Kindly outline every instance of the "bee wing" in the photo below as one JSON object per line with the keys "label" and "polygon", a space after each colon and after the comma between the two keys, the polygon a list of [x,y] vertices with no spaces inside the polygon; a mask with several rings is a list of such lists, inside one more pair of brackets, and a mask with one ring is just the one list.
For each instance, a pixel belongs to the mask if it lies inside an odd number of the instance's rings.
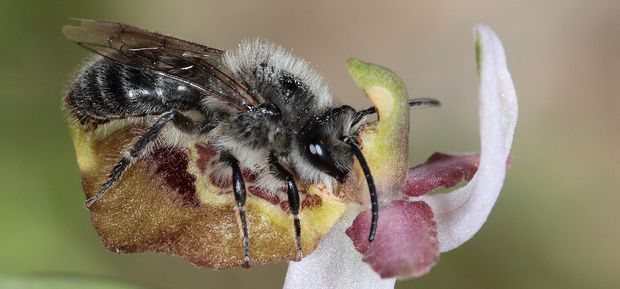
{"label": "bee wing", "polygon": [[224,51],[194,43],[173,37],[114,22],[91,20],[80,20],[80,26],[63,26],[63,32],[67,38],[88,49],[105,57],[126,65],[146,68],[164,76],[183,82],[205,92],[205,94],[215,96],[229,105],[240,110],[250,110],[257,102],[256,97],[252,95],[246,85],[233,77],[233,73],[223,65],[222,58]]}

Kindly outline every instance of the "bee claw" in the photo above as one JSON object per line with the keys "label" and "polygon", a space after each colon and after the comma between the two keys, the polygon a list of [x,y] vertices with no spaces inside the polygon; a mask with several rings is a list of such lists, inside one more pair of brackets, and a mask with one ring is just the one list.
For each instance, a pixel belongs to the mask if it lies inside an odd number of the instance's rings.
{"label": "bee claw", "polygon": [[87,199],[84,204],[86,208],[90,209],[90,208],[99,198],[96,197],[98,196],[94,196],[92,197]]}
{"label": "bee claw", "polygon": [[244,262],[242,266],[243,268],[248,269],[252,267],[252,265],[251,264],[248,256],[247,255],[244,259]]}

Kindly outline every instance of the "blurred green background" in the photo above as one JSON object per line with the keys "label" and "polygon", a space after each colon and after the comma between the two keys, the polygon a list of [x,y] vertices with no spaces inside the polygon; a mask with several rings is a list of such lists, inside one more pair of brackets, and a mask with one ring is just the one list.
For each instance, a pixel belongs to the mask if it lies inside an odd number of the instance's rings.
{"label": "blurred green background", "polygon": [[325,75],[336,97],[359,108],[370,105],[346,73],[344,62],[350,55],[391,68],[405,80],[413,97],[438,97],[444,104],[441,109],[414,110],[411,162],[421,162],[434,151],[478,151],[477,89],[471,28],[478,21],[488,22],[502,38],[520,101],[520,118],[513,147],[513,162],[503,192],[486,225],[474,239],[452,252],[443,254],[437,266],[425,277],[396,283],[398,288],[616,288],[620,282],[620,64],[620,1],[297,1],[61,1],[4,1],[0,1],[0,129],[0,274],[76,274],[126,281],[157,288],[281,288],[286,268],[286,264],[258,266],[251,270],[238,269],[219,271],[199,269],[174,257],[152,254],[118,255],[104,250],[89,222],[72,146],[59,104],[65,87],[87,53],[63,38],[60,29],[72,17],[114,20],[152,29],[225,49],[234,48],[241,39],[262,36],[293,49],[295,54],[308,59]]}

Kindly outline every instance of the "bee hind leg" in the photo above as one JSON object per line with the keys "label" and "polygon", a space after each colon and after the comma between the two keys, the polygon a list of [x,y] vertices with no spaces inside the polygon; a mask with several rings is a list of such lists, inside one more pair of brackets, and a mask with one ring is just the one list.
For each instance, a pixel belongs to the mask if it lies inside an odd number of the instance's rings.
{"label": "bee hind leg", "polygon": [[242,239],[244,262],[243,267],[248,268],[250,267],[249,248],[249,237],[246,213],[245,208],[246,198],[247,194],[243,177],[238,160],[228,153],[223,153],[220,160],[232,167],[232,180],[233,190],[241,223]]}
{"label": "bee hind leg", "polygon": [[123,153],[123,157],[114,167],[109,174],[107,179],[101,186],[95,195],[87,199],[85,203],[85,207],[90,207],[97,201],[101,199],[105,194],[120,178],[122,174],[145,150],[159,134],[166,124],[172,121],[178,127],[183,130],[189,130],[194,126],[193,122],[187,117],[176,111],[169,111],[160,115],[153,125],[135,142],[129,151]]}
{"label": "bee hind leg", "polygon": [[269,162],[272,173],[278,178],[286,182],[287,184],[287,193],[290,213],[294,215],[293,216],[295,235],[296,247],[296,260],[299,261],[302,259],[301,232],[301,228],[299,215],[300,209],[300,198],[299,193],[297,189],[293,175],[284,168],[278,161],[276,156],[272,153],[269,157]]}

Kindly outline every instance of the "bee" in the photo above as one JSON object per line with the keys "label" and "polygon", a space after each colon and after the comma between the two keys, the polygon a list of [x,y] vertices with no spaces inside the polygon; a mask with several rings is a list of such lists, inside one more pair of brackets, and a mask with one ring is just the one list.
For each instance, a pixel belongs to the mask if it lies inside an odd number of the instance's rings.
{"label": "bee", "polygon": [[[298,260],[302,259],[300,216],[300,193],[297,188],[296,180],[308,183],[320,183],[331,187],[347,179],[356,158],[364,173],[369,192],[372,215],[368,241],[375,239],[379,212],[378,200],[371,171],[362,153],[358,137],[366,122],[366,116],[377,112],[374,108],[358,111],[333,99],[321,76],[304,60],[297,58],[280,46],[260,39],[242,42],[237,49],[225,51],[119,23],[81,19],[79,26],[64,26],[63,31],[67,38],[99,55],[83,67],[71,85],[64,100],[70,114],[87,130],[113,121],[134,118],[154,119],[147,130],[123,153],[95,195],[87,199],[85,206],[89,207],[104,197],[133,163],[161,143],[180,145],[179,135],[189,135],[200,141],[213,144],[220,155],[216,170],[222,178],[230,179],[242,230],[243,259],[246,265],[250,263],[250,250],[245,205],[247,196],[242,167],[249,167],[268,176],[262,183],[267,187],[276,188],[285,187],[293,222]],[[410,106],[439,103],[432,99],[411,99]]]}

